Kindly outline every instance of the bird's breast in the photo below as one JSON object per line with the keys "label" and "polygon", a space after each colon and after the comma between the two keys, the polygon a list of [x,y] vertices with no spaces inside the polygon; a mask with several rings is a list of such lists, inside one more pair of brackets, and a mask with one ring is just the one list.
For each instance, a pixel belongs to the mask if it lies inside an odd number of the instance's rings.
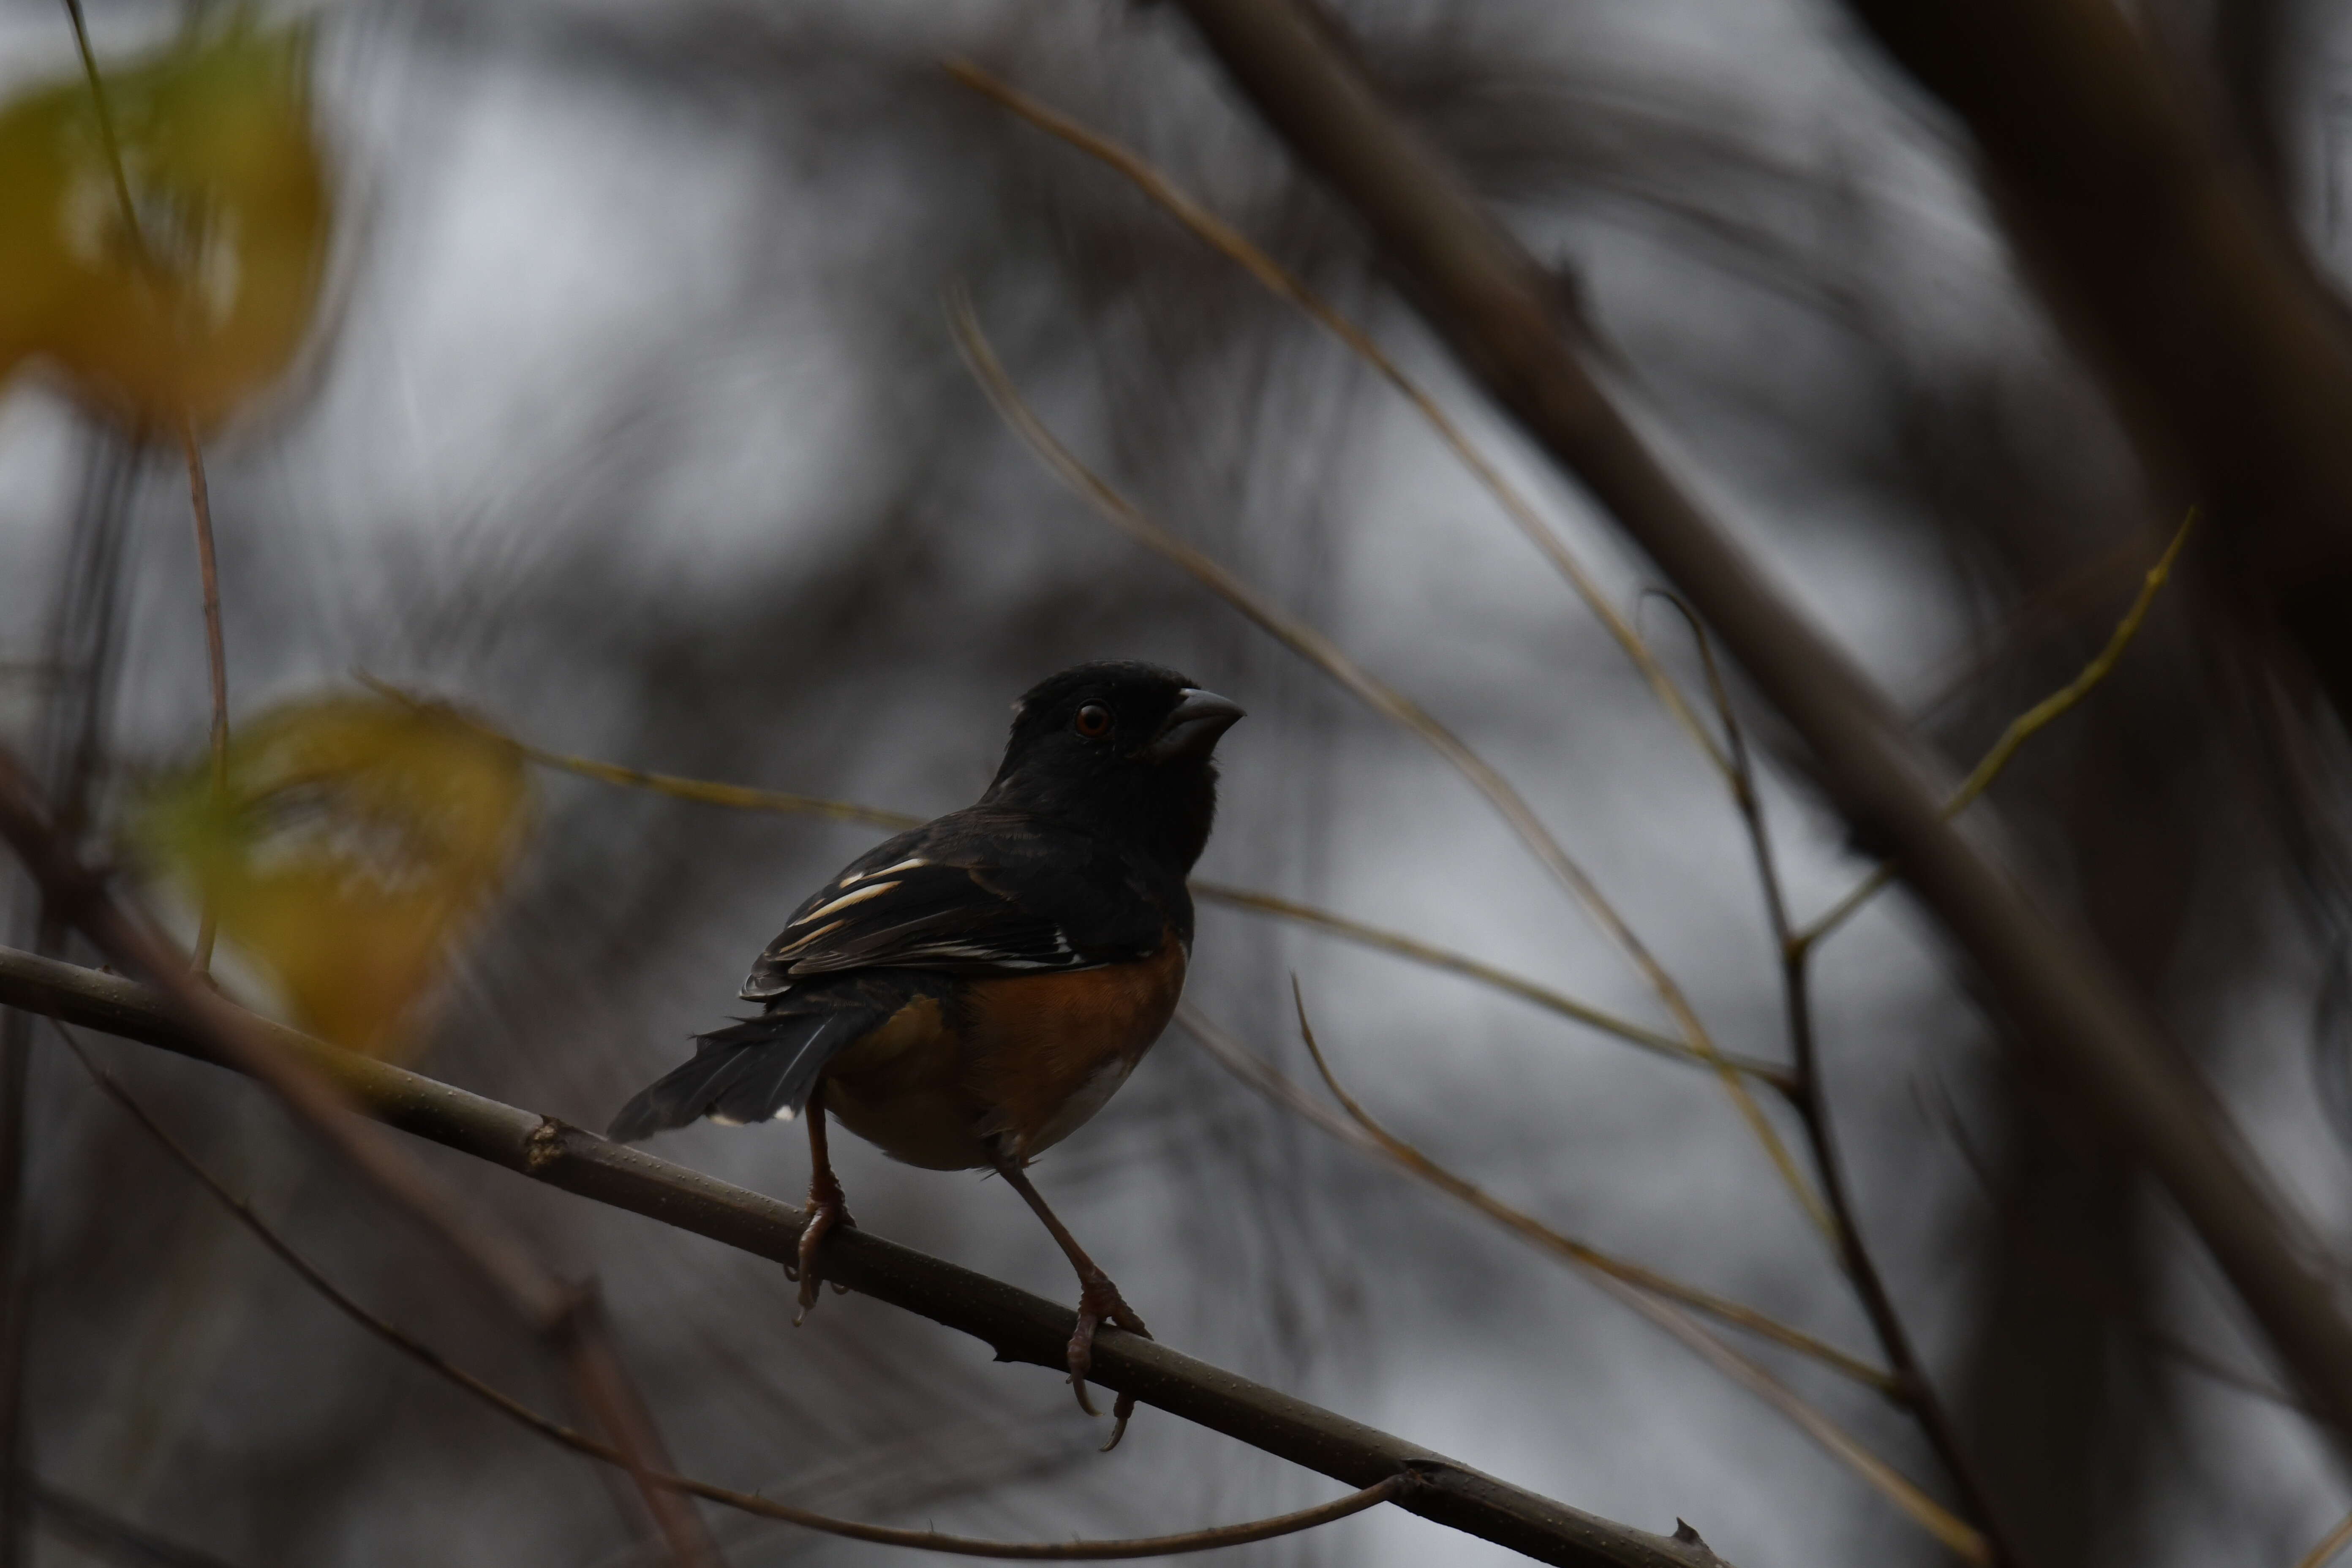
{"label": "bird's breast", "polygon": [[982,1131],[1003,1137],[1016,1160],[1032,1156],[1068,1135],[1101,1109],[1163,1031],[1181,996],[1187,963],[1186,945],[1171,930],[1151,957],[1069,973],[1021,975],[972,982],[963,999],[965,1086],[982,1109]]}

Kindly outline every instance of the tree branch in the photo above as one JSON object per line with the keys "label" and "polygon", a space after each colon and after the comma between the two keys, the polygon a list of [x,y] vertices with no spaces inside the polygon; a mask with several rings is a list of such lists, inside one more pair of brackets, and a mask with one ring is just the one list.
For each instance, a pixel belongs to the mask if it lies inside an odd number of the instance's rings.
{"label": "tree branch", "polygon": [[57,832],[29,779],[13,757],[0,750],[0,836],[15,849],[58,921],[79,929],[110,961],[149,974],[210,1056],[262,1081],[352,1173],[438,1240],[563,1363],[583,1405],[614,1439],[646,1506],[681,1568],[717,1568],[724,1562],[696,1510],[676,1492],[651,1483],[651,1473],[670,1468],[656,1427],[611,1342],[593,1290],[565,1284],[545,1269],[521,1239],[457,1203],[427,1169],[371,1125],[353,1117],[334,1079],[311,1054],[286,1049],[264,1023],[192,975],[183,955],[145,921],[121,906]]}
{"label": "tree branch", "polygon": [[[2341,1441],[2352,1431],[2352,1332],[2326,1282],[2305,1261],[2301,1228],[2278,1202],[2206,1089],[2165,1041],[2161,1027],[2086,938],[2043,910],[2010,874],[1942,820],[1937,769],[1909,739],[1887,698],[1785,599],[1670,473],[1580,359],[1591,347],[1530,255],[1470,195],[1458,177],[1381,102],[1328,19],[1293,0],[1178,0],[1240,89],[1291,145],[1363,218],[1417,305],[1475,376],[1659,563],[1811,748],[1822,784],[1864,842],[1890,851],[1905,879],[1978,969],[2016,1041],[2074,1085],[2100,1128],[2160,1179]],[[2006,0],[2000,16],[2103,10],[2089,1]],[[2352,469],[2350,419],[2332,426],[2336,464]],[[1885,0],[1882,13],[1969,9]],[[2201,318],[2203,302],[2182,300],[2180,315]],[[2013,24],[1977,16],[1988,35]]]}
{"label": "tree branch", "polygon": [[2340,716],[2352,718],[2352,321],[2299,246],[2288,217],[2138,34],[2128,9],[2095,0],[1846,0],[1850,9],[1901,66],[1960,117],[1975,142],[1981,182],[2034,280],[2135,432],[2149,468],[2202,498],[2233,539],[2230,563],[2255,601],[2276,614],[2318,672]]}
{"label": "tree branch", "polygon": [[[1813,949],[1794,929],[1750,752],[1704,626],[1677,597],[1669,600],[1689,621],[1727,744],[1734,803],[1747,833],[1781,975],[1786,1022],[1799,1088],[1791,1099],[1803,1125],[1825,1200],[1835,1221],[1843,1264],[1896,1380],[1898,1394],[1936,1453],[1980,1535],[1987,1560],[2003,1568],[2021,1568],[2022,1559],[1909,1333],[1862,1230],[1835,1135],[1812,1016],[1810,962]],[[2002,763],[2032,731],[2011,727],[2018,741],[1997,752]],[[2081,691],[2096,683],[2096,676],[2076,683]],[[2000,764],[1978,772],[1988,780]],[[2161,576],[2152,572],[2149,595]]]}
{"label": "tree branch", "polygon": [[[1358,1489],[1411,1473],[1419,1482],[1394,1500],[1396,1506],[1545,1563],[1580,1568],[1724,1568],[1698,1539],[1658,1536],[1573,1510],[1393,1436],[1122,1331],[1106,1327],[1097,1342],[1090,1380]],[[349,1052],[249,1015],[251,1030],[332,1082],[363,1115],[530,1178],[781,1264],[796,1261],[802,1210],[555,1121]],[[1072,1310],[859,1229],[836,1230],[825,1242],[827,1279],[981,1339],[1002,1359],[1065,1373]],[[143,984],[0,947],[0,1004],[231,1067],[175,1000]]]}

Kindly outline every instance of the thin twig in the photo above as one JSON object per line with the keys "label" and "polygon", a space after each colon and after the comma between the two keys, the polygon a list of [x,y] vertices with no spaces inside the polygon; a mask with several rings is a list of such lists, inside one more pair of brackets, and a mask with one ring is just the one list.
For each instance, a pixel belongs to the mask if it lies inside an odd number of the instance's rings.
{"label": "thin twig", "polygon": [[223,1560],[164,1539],[50,1485],[28,1471],[17,1477],[32,1502],[38,1508],[52,1533],[70,1541],[97,1557],[139,1568],[229,1568]]}
{"label": "thin twig", "polygon": [[[179,433],[187,468],[202,591],[212,707],[209,737],[211,776],[216,807],[226,802],[228,792],[229,719],[227,683],[218,574],[207,482],[199,442],[192,422],[184,415],[179,423]],[[199,973],[209,970],[217,927],[216,912],[208,895],[202,907],[193,963]]]}
{"label": "thin twig", "polygon": [[[1856,1441],[1817,1408],[1664,1300],[1647,1284],[1639,1289],[1615,1271],[1596,1270],[1602,1287],[1669,1331],[1716,1367],[1761,1396],[1941,1542],[1971,1561],[1990,1564],[1994,1562],[1981,1535]],[[1307,1016],[1297,979],[1291,981],[1300,1036],[1323,1083],[1354,1123],[1397,1163],[1457,1196],[1475,1189],[1384,1128],[1341,1084],[1321,1049]]]}
{"label": "thin twig", "polygon": [[[1185,1356],[1169,1346],[1106,1328],[1097,1338],[1090,1380],[1359,1489],[1408,1471],[1421,1481],[1394,1498],[1397,1507],[1544,1562],[1578,1568],[1720,1568],[1719,1560],[1688,1537],[1654,1535],[1543,1499],[1431,1451]],[[796,1258],[806,1215],[784,1204],[556,1121],[322,1043],[268,1021],[250,1017],[251,1029],[333,1083],[363,1114],[530,1179],[781,1264]],[[827,1277],[845,1287],[978,1338],[1003,1360],[1065,1373],[1073,1310],[887,1241],[868,1229],[848,1229],[828,1238]],[[20,951],[0,948],[0,1003],[231,1068],[235,1064],[173,993]]]}
{"label": "thin twig", "polygon": [[[176,411],[175,426],[188,472],[195,543],[199,563],[211,694],[210,756],[215,798],[225,799],[227,792],[228,702],[218,577],[208,489],[200,446],[191,415],[184,408]],[[89,90],[118,210],[139,274],[162,296],[168,282],[161,261],[147,240],[128,177],[121,142],[80,0],[64,0]],[[216,930],[215,913],[207,899],[201,914],[193,965],[200,973],[209,968]]]}
{"label": "thin twig", "polygon": [[1400,1139],[1330,1110],[1271,1063],[1250,1049],[1190,1004],[1181,1004],[1174,1019],[1223,1068],[1279,1108],[1297,1115],[1343,1143],[1392,1164],[1457,1200],[1560,1260],[1667,1299],[1811,1359],[1837,1373],[1890,1398],[1895,1394],[1889,1373],[1759,1310],[1579,1241],[1507,1204]]}
{"label": "thin twig", "polygon": [[37,792],[14,757],[0,750],[0,835],[12,846],[59,920],[79,928],[109,960],[126,970],[148,974],[220,1058],[259,1079],[356,1175],[433,1235],[566,1363],[582,1403],[613,1436],[676,1560],[690,1568],[711,1568],[722,1562],[697,1512],[648,1478],[667,1468],[657,1431],[610,1342],[593,1292],[564,1285],[545,1270],[521,1239],[456,1198],[438,1179],[376,1127],[352,1117],[347,1096],[310,1061],[285,1051],[259,1021],[189,973],[185,959],[143,921],[124,909],[56,833]]}
{"label": "thin twig", "polygon": [[[849,1539],[958,1555],[1014,1560],[1098,1561],[1197,1552],[1293,1534],[1384,1503],[1412,1481],[1409,1474],[1396,1475],[1331,1502],[1271,1518],[1152,1538],[1036,1543],[991,1542],[835,1518],[689,1478],[659,1473],[656,1484],[753,1514]],[[73,1038],[66,1025],[52,1019],[57,1031],[99,1087],[257,1239],[331,1306],[392,1348],[542,1437],[607,1464],[623,1464],[618,1451],[545,1415],[451,1363],[438,1352],[358,1303],[219,1181]]]}
{"label": "thin twig", "polygon": [[1751,755],[1704,624],[1678,596],[1663,595],[1685,621],[1696,645],[1730,757],[1733,798],[1750,845],[1774,947],[1780,957],[1786,1019],[1798,1090],[1790,1097],[1807,1136],[1820,1185],[1836,1226],[1842,1262],[1890,1365],[1900,1399],[1937,1456],[1982,1539],[1987,1561],[2002,1568],[2019,1568],[2022,1561],[2003,1527],[1977,1467],[1926,1369],[1862,1230],[1834,1133],[1812,1016],[1810,985],[1810,948],[1792,940],[1791,922]]}
{"label": "thin twig", "polygon": [[1319,631],[1289,615],[1225,566],[1171,535],[1064,447],[1022,399],[960,293],[950,300],[950,324],[972,372],[1006,421],[1052,471],[1121,531],[1185,571],[1266,632],[1376,711],[1425,743],[1478,790],[1543,866],[1559,880],[1643,977],[1674,1019],[1685,1042],[1708,1061],[1792,1194],[1826,1238],[1835,1239],[1829,1215],[1738,1070],[1727,1061],[1677,983],[1507,779],[1421,707],[1356,663]]}
{"label": "thin twig", "polygon": [[[2200,513],[2191,507],[2158,562],[2146,572],[2139,592],[2101,650],[2071,682],[2013,720],[1942,808],[1947,821],[1958,816],[1982,795],[2030,738],[2074,709],[2112,673],[2139,630],[2194,528]],[[1893,879],[1893,863],[1885,861],[1817,920],[1787,940],[1808,950],[1838,927]]]}
{"label": "thin twig", "polygon": [[[1479,982],[1646,1050],[1690,1065],[1712,1068],[1716,1063],[1680,1038],[1623,1019],[1558,991],[1462,953],[1358,921],[1318,907],[1262,892],[1196,879],[1189,884],[1195,897],[1230,907],[1285,919],[1323,930],[1354,942]],[[1726,1051],[1719,1056],[1738,1071],[1786,1094],[1795,1082],[1785,1066],[1765,1059]]]}
{"label": "thin twig", "polygon": [[[1655,1054],[1713,1069],[1717,1062],[1677,1037],[1640,1025],[1482,961],[1308,904],[1243,888],[1195,879],[1189,885],[1194,896],[1207,901],[1312,925],[1345,939],[1480,982]],[[430,710],[541,765],[622,787],[640,788],[669,797],[730,809],[809,816],[899,830],[921,825],[922,817],[852,802],[651,772],[546,750],[498,729],[471,712],[362,673],[356,678],[379,694],[418,709]],[[1786,1067],[1760,1058],[1723,1051],[1720,1058],[1740,1072],[1785,1093],[1793,1084]]]}
{"label": "thin twig", "polygon": [[1720,773],[1727,762],[1673,678],[1559,535],[1533,504],[1470,439],[1460,425],[1359,325],[1240,232],[1182,191],[1145,158],[1005,83],[967,60],[950,60],[944,67],[954,79],[1122,174],[1195,237],[1234,262],[1277,297],[1297,307],[1353,351],[1404,397],[1532,543],[1553,564],[1644,677],[1663,706]]}
{"label": "thin twig", "polygon": [[2297,1563],[2296,1568],[2323,1568],[2336,1558],[2352,1540],[2352,1514],[2347,1514],[2330,1532]]}

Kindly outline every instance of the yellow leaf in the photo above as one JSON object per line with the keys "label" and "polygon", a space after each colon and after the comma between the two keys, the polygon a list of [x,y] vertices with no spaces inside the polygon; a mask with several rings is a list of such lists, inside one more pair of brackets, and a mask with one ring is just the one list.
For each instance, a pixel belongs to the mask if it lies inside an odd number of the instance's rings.
{"label": "yellow leaf", "polygon": [[440,708],[371,698],[336,697],[288,706],[240,728],[230,748],[227,794],[215,795],[209,763],[191,768],[150,802],[139,836],[163,868],[215,912],[222,938],[269,973],[304,1027],[352,1049],[382,1055],[401,1044],[413,1006],[440,970],[456,938],[501,883],[520,840],[529,800],[523,761],[519,750]]}
{"label": "yellow leaf", "polygon": [[131,422],[174,426],[184,416],[201,429],[218,423],[284,370],[305,338],[320,292],[332,210],[325,167],[309,110],[307,38],[294,30],[265,32],[237,20],[131,68],[103,70],[105,93],[138,226],[135,237],[126,220],[91,89],[80,72],[0,107],[0,378],[29,361],[48,363],[82,395]]}

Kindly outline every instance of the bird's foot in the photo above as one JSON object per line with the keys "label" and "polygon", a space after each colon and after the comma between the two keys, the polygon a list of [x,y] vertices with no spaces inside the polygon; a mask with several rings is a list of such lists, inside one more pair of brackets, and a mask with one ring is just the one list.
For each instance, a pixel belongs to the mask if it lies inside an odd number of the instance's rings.
{"label": "bird's foot", "polygon": [[[1144,1339],[1152,1337],[1139,1316],[1125,1301],[1115,1284],[1108,1277],[1097,1274],[1083,1280],[1076,1328],[1067,1346],[1067,1360],[1071,1384],[1080,1406],[1089,1416],[1098,1414],[1087,1394],[1086,1377],[1090,1369],[1093,1343],[1097,1328],[1106,1321]],[[1122,1437],[1135,1404],[1132,1394],[1120,1393],[1114,1405],[1114,1431],[1103,1452],[1115,1448]]]}
{"label": "bird's foot", "polygon": [[846,1210],[845,1196],[839,1184],[826,1176],[812,1183],[805,1223],[797,1246],[797,1267],[787,1266],[786,1275],[798,1283],[797,1308],[792,1323],[798,1328],[816,1303],[821,1276],[816,1266],[816,1251],[827,1234],[837,1226],[855,1227],[855,1222]]}

